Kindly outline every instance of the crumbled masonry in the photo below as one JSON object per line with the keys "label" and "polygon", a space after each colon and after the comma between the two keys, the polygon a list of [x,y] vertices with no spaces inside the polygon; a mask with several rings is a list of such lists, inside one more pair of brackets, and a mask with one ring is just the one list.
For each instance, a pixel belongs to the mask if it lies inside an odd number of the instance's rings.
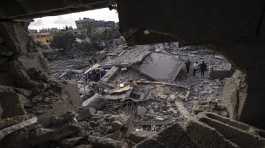
{"label": "crumbled masonry", "polygon": [[[128,46],[123,42],[115,47],[103,49],[90,56],[85,55],[71,59],[62,56],[63,52],[53,51],[44,57],[41,52],[43,49],[33,43],[25,31],[26,24],[12,23],[0,23],[0,43],[0,47],[6,50],[0,50],[1,61],[0,76],[0,147],[9,148],[145,148],[153,147],[158,148],[225,148],[247,148],[251,147],[260,148],[265,147],[264,131],[243,123],[236,121],[241,109],[237,107],[237,100],[243,100],[246,96],[245,90],[246,86],[244,74],[238,70],[233,69],[230,63],[223,57],[212,52],[210,48],[193,46],[179,47],[177,43]],[[186,72],[185,62],[189,59],[192,63],[204,60],[208,66],[208,70],[203,78],[198,71],[194,77],[191,68],[190,73]],[[48,57],[52,55],[53,61],[47,61]],[[91,63],[90,58],[99,59]],[[58,59],[54,58],[58,55]]]}

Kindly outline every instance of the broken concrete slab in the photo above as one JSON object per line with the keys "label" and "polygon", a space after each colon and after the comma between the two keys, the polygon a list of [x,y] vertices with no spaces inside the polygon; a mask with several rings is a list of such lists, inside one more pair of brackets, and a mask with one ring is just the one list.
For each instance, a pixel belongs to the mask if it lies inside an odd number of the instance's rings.
{"label": "broken concrete slab", "polygon": [[180,88],[189,89],[189,87],[184,85],[175,84],[173,83],[169,83],[157,81],[147,81],[140,80],[136,81],[133,81],[137,84],[145,84],[149,85],[147,84],[156,85],[169,86],[177,88]]}
{"label": "broken concrete slab", "polygon": [[186,131],[192,141],[196,144],[198,148],[240,148],[239,146],[225,138],[224,136],[215,129],[212,127],[208,126],[208,125],[198,121],[195,119],[190,119],[187,124],[186,127]]}
{"label": "broken concrete slab", "polygon": [[125,145],[128,145],[124,142],[125,143],[109,138],[101,137],[89,136],[87,139],[89,143],[90,144],[94,147],[99,148],[129,148]]}
{"label": "broken concrete slab", "polygon": [[73,148],[93,148],[93,146],[91,145],[79,145],[75,147]]}
{"label": "broken concrete slab", "polygon": [[232,76],[234,71],[232,70],[211,70],[209,74],[209,79],[213,79],[211,80],[215,79],[224,80],[222,79],[228,78]]}
{"label": "broken concrete slab", "polygon": [[86,100],[82,103],[82,107],[86,107],[86,106],[90,105],[94,107],[95,106],[90,104],[97,104],[93,102],[96,102],[97,100],[101,95],[96,93],[97,94],[95,94],[91,97]]}
{"label": "broken concrete slab", "polygon": [[131,132],[128,138],[133,142],[136,143],[138,143],[144,140],[149,137],[153,136],[155,133],[154,132],[146,131],[135,131]]}
{"label": "broken concrete slab", "polygon": [[248,147],[263,148],[265,145],[265,138],[258,134],[261,133],[256,129],[255,128],[243,123],[212,113],[202,113],[197,117],[199,117],[199,121],[200,121],[210,126],[219,132],[230,141],[236,144],[241,148],[250,148]]}
{"label": "broken concrete slab", "polygon": [[242,71],[236,70],[232,77],[230,78],[225,79],[224,83],[223,94],[223,99],[228,111],[231,118],[238,120],[240,119],[242,111],[244,107],[247,96],[247,88],[246,75],[241,72]]}
{"label": "broken concrete slab", "polygon": [[[73,83],[69,82],[61,82],[59,83],[55,82],[54,84],[49,87],[49,92],[53,94],[50,99],[49,96],[45,97],[42,97],[42,95],[34,97],[34,101],[38,101],[33,106],[34,111],[33,112],[38,114],[39,119],[41,123],[44,123],[51,115],[55,116],[59,116],[64,114],[68,112],[75,111],[77,110],[81,103],[81,100],[77,86]],[[37,100],[40,99],[40,101]]]}
{"label": "broken concrete slab", "polygon": [[155,80],[162,81],[171,81],[171,82],[175,80],[177,76],[180,71],[184,66],[184,63],[180,61],[175,57],[171,55],[159,53],[153,53],[151,54],[145,58],[143,62],[137,69],[139,72]]}
{"label": "broken concrete slab", "polygon": [[163,147],[172,148],[196,148],[196,147],[191,140],[190,140],[185,131],[184,128],[181,127],[180,124],[177,123],[163,130],[156,135],[145,140],[135,145],[134,148],[151,148],[149,147],[156,148],[165,148]]}
{"label": "broken concrete slab", "polygon": [[101,79],[100,81],[105,82],[107,82],[111,80],[111,78],[113,78],[115,74],[119,71],[119,67],[115,66],[113,66]]}
{"label": "broken concrete slab", "polygon": [[115,65],[126,64],[128,67],[134,64],[136,64],[142,62],[143,59],[151,53],[151,47],[149,46],[145,46],[139,45],[129,50],[125,50],[127,51],[122,54],[122,55],[117,57],[113,60],[108,63]]}
{"label": "broken concrete slab", "polygon": [[63,148],[71,148],[77,145],[78,145],[79,142],[85,138],[83,137],[72,137],[74,138],[69,138],[65,139],[60,142],[60,146],[61,144]]}
{"label": "broken concrete slab", "polygon": [[39,145],[52,141],[58,141],[70,136],[77,134],[79,131],[80,133],[80,127],[78,125],[72,124],[68,124],[70,125],[65,125],[59,128],[55,129],[39,129],[42,131],[40,131],[33,136],[28,139],[27,143],[34,146]]}
{"label": "broken concrete slab", "polygon": [[32,118],[17,124],[11,126],[3,129],[1,130],[0,131],[0,141],[6,136],[18,130],[22,129],[26,127],[34,124],[38,122],[38,121],[37,117],[34,117]]}

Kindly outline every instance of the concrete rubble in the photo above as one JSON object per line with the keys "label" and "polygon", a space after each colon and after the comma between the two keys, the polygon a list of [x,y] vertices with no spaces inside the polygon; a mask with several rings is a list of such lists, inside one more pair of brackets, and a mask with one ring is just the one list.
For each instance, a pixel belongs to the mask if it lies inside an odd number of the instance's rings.
{"label": "concrete rubble", "polygon": [[[4,65],[0,75],[0,147],[9,148],[130,148],[145,148],[149,147],[162,148],[222,148],[226,147],[230,148],[247,148],[251,147],[260,148],[265,147],[264,131],[255,128],[243,123],[234,120],[236,113],[240,112],[240,108],[235,110],[235,101],[240,97],[244,97],[244,94],[236,95],[240,91],[245,89],[244,78],[237,70],[230,79],[230,75],[215,76],[214,71],[234,71],[226,59],[202,47],[191,47],[179,48],[177,44],[141,45],[129,47],[122,45],[112,49],[105,49],[93,55],[95,60],[99,55],[101,60],[92,62],[83,57],[75,59],[62,59],[50,61],[49,66],[52,68],[48,70],[47,62],[39,51],[38,47],[33,46],[29,39],[17,38],[12,40],[20,42],[13,45],[20,51],[6,50],[1,51],[0,55],[10,59],[0,63]],[[188,58],[192,62],[205,60],[210,69],[203,78],[199,73],[193,77],[191,72],[186,74],[185,63]],[[0,24],[10,32],[18,33],[20,25],[11,27],[5,24]],[[10,58],[11,54],[16,54],[17,58]],[[12,49],[8,45],[5,49]],[[7,34],[11,39],[11,35]],[[236,89],[229,89],[231,87]]]}

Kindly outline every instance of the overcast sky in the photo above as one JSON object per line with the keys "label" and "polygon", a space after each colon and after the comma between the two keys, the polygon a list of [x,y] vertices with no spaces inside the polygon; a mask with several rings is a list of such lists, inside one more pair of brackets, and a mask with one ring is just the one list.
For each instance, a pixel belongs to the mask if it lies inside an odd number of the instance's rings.
{"label": "overcast sky", "polygon": [[55,16],[50,16],[41,18],[37,18],[29,25],[29,29],[35,29],[52,28],[54,27],[61,28],[65,27],[66,25],[69,26],[76,27],[75,22],[75,20],[81,19],[85,17],[98,20],[113,21],[118,22],[118,15],[116,10],[113,10],[111,11],[107,8],[103,8],[105,9],[100,9],[75,13],[68,14]]}

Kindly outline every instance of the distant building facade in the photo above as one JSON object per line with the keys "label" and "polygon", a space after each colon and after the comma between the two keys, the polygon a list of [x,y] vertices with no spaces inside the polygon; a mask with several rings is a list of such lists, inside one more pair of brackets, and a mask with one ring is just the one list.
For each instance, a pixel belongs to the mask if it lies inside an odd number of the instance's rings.
{"label": "distant building facade", "polygon": [[47,32],[30,32],[29,34],[32,38],[34,42],[39,43],[43,45],[45,45],[49,46],[51,43],[53,39],[53,35],[51,33]]}
{"label": "distant building facade", "polygon": [[116,27],[117,24],[115,22],[111,21],[99,21],[92,19],[88,18],[84,18],[84,19],[75,21],[77,28],[81,33],[85,33],[87,35],[92,35],[96,33],[100,33],[105,31],[106,30],[111,29],[115,27]]}

